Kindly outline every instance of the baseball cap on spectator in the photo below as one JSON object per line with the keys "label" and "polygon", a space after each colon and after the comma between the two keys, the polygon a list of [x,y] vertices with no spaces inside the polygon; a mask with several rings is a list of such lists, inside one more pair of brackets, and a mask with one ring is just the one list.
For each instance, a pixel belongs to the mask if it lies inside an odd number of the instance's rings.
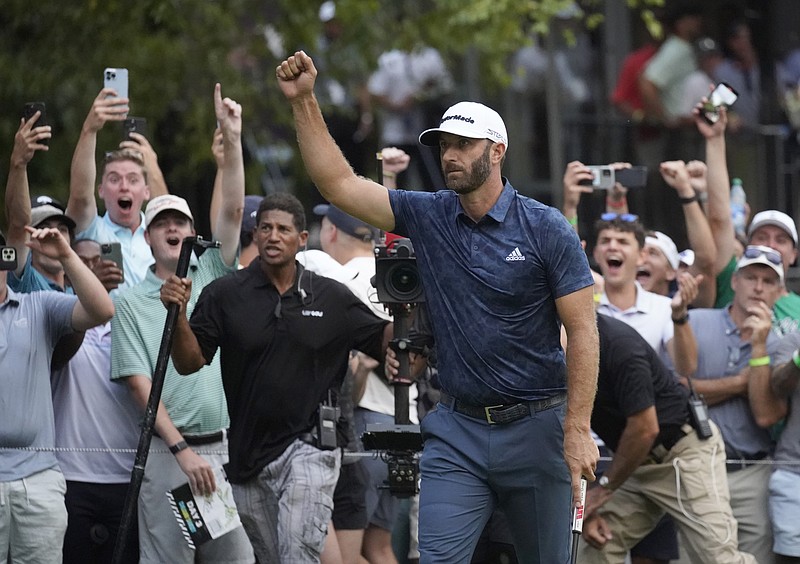
{"label": "baseball cap on spectator", "polygon": [[253,195],[246,195],[244,202],[244,208],[240,234],[240,243],[242,248],[247,247],[252,240],[253,231],[256,226],[256,218],[259,206],[264,197]]}
{"label": "baseball cap on spectator", "polygon": [[795,223],[789,215],[777,210],[766,210],[755,215],[748,228],[747,234],[749,239],[752,236],[755,230],[765,225],[772,225],[780,228],[787,232],[792,238],[796,248],[798,244],[798,233]]}
{"label": "baseball cap on spectator", "polygon": [[377,241],[380,236],[380,230],[344,212],[335,206],[330,204],[319,204],[313,208],[314,215],[323,217],[327,217],[330,222],[340,230],[351,236],[366,242],[369,241]]}
{"label": "baseball cap on spectator", "polygon": [[746,247],[741,257],[737,263],[735,272],[737,272],[746,267],[755,264],[760,264],[765,265],[773,269],[778,275],[781,282],[783,282],[784,274],[782,263],[782,259],[781,254],[769,247],[757,245],[752,245]]}
{"label": "baseball cap on spectator", "polygon": [[508,135],[503,119],[496,111],[482,104],[474,102],[459,102],[446,110],[441,119],[439,127],[426,130],[419,136],[419,142],[428,146],[437,146],[439,141],[439,134],[448,133],[464,137],[478,139],[488,139],[494,142],[504,144],[508,149]]}
{"label": "baseball cap on spectator", "polygon": [[321,3],[319,10],[318,15],[320,22],[325,23],[330,21],[335,18],[336,14],[336,5],[334,1],[330,0]]}
{"label": "baseball cap on spectator", "polygon": [[70,231],[74,230],[76,226],[75,221],[66,215],[64,206],[49,196],[39,196],[32,201],[31,208],[31,219],[30,226],[37,227],[43,222],[50,219],[55,218],[65,223]]}
{"label": "baseball cap on spectator", "polygon": [[186,200],[180,197],[170,194],[166,194],[152,199],[148,204],[145,211],[145,229],[149,228],[150,224],[157,215],[165,211],[172,210],[177,211],[188,217],[193,222],[193,216]]}
{"label": "baseball cap on spectator", "polygon": [[676,246],[672,239],[664,233],[657,231],[653,231],[646,236],[645,243],[655,246],[664,254],[673,270],[677,270],[679,266],[680,260],[679,254]]}
{"label": "baseball cap on spectator", "polygon": [[679,259],[681,264],[685,264],[687,266],[692,266],[695,260],[695,252],[691,249],[685,249],[679,253]]}
{"label": "baseball cap on spectator", "polygon": [[716,54],[722,54],[722,51],[716,41],[715,41],[710,37],[704,37],[695,42],[695,50],[698,57],[703,57]]}

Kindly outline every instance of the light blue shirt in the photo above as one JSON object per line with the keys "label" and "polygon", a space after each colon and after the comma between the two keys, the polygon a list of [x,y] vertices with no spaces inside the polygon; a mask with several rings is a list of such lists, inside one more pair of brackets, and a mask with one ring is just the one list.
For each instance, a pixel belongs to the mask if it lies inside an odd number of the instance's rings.
{"label": "light blue shirt", "polygon": [[18,480],[49,468],[58,467],[54,451],[54,418],[50,387],[50,365],[52,352],[59,339],[72,331],[71,320],[77,297],[49,291],[19,294],[9,288],[6,300],[0,304],[0,482]]}
{"label": "light blue shirt", "polygon": [[[749,341],[742,340],[738,329],[729,313],[729,309],[691,309],[689,320],[697,340],[698,358],[698,366],[694,378],[699,379],[716,379],[737,375],[748,367],[752,348]],[[772,446],[769,432],[756,424],[746,397],[734,397],[725,401],[709,406],[710,417],[719,427],[726,444],[737,451],[727,453],[728,458],[737,458],[740,454],[753,455],[762,452],[769,452]],[[776,351],[779,341],[773,330],[767,337],[767,354],[772,357]]]}
{"label": "light blue shirt", "polygon": [[145,239],[144,214],[140,212],[140,224],[133,233],[129,228],[118,225],[112,222],[108,213],[102,216],[96,216],[92,221],[87,229],[76,235],[76,240],[85,239],[91,239],[101,244],[105,243],[120,242],[123,258],[124,281],[117,290],[112,291],[112,296],[124,289],[137,285],[145,279],[148,268],[154,261],[151,250]]}

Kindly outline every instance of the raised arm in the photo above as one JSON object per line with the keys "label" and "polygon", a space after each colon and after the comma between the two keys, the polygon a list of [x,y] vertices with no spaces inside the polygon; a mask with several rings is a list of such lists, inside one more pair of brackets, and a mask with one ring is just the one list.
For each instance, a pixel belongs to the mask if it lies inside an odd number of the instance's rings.
{"label": "raised arm", "polygon": [[70,178],[70,194],[66,214],[76,222],[76,232],[80,232],[86,229],[97,214],[97,206],[95,196],[96,167],[95,156],[97,140],[97,133],[107,121],[123,121],[129,109],[127,105],[129,99],[107,99],[108,96],[116,96],[116,90],[109,88],[103,88],[95,99],[82,127],[79,139],[73,154]]}
{"label": "raised arm", "polygon": [[114,304],[100,281],[75,252],[61,233],[56,228],[35,229],[31,227],[25,228],[30,236],[29,247],[52,259],[58,260],[62,264],[65,274],[69,278],[78,300],[72,314],[72,326],[75,331],[85,331],[90,328],[101,324],[111,319],[114,313]]}
{"label": "raised arm", "polygon": [[593,299],[593,288],[590,286],[556,299],[556,309],[565,329],[569,342],[566,352],[567,376],[567,411],[564,424],[564,456],[571,475],[573,494],[573,503],[580,500],[580,480],[582,476],[593,482],[595,478],[594,473],[599,456],[599,452],[590,432],[590,421],[597,385],[599,357],[599,341]]}
{"label": "raised arm", "polygon": [[411,157],[404,150],[394,147],[386,147],[381,150],[381,162],[383,178],[383,185],[389,189],[397,189],[397,175],[406,170],[410,163]]}
{"label": "raised arm", "polygon": [[5,210],[7,222],[7,243],[15,248],[17,252],[18,267],[15,272],[17,276],[21,275],[26,264],[29,250],[26,244],[28,240],[28,235],[25,228],[31,223],[31,204],[27,172],[27,166],[37,150],[49,150],[48,146],[40,142],[51,137],[51,126],[34,126],[42,113],[38,111],[26,122],[23,118],[15,135],[8,176],[5,198]]}
{"label": "raised arm", "polygon": [[563,197],[562,212],[575,231],[578,232],[578,207],[582,193],[590,193],[594,190],[589,186],[580,184],[581,181],[591,181],[593,176],[590,170],[581,162],[576,160],[567,164],[562,180],[563,190]]}
{"label": "raised arm", "polygon": [[223,175],[224,159],[224,142],[221,129],[217,127],[214,132],[212,141],[211,150],[217,167],[212,192],[209,215],[211,230],[212,233],[216,233],[216,222],[218,217],[221,204],[222,179]]}
{"label": "raised arm", "polygon": [[[695,261],[689,271],[695,275],[702,275],[697,296],[692,303],[693,307],[712,308],[716,297],[716,283],[714,267],[716,251],[710,226],[693,187],[688,165],[681,161],[662,162],[659,169],[663,178],[667,184],[675,190],[681,203],[690,247],[695,253]],[[703,166],[701,162],[694,167]]]}
{"label": "raised arm", "polygon": [[379,184],[356,176],[329,133],[313,91],[317,71],[310,57],[302,51],[298,51],[280,64],[275,71],[280,88],[291,105],[301,154],[307,171],[324,198],[344,211],[385,231],[391,231],[395,225],[394,217],[389,200],[387,189]]}
{"label": "raised arm", "polygon": [[708,169],[707,187],[708,191],[707,216],[716,249],[716,255],[714,263],[714,272],[715,276],[721,272],[727,266],[734,254],[735,238],[730,207],[730,184],[727,166],[726,153],[726,146],[724,133],[727,122],[727,114],[724,106],[720,111],[720,120],[712,126],[702,118],[698,109],[694,110],[694,118],[698,129],[706,141],[706,162]]}
{"label": "raised arm", "polygon": [[221,244],[221,255],[225,264],[231,265],[235,262],[239,241],[244,206],[245,184],[241,139],[242,113],[242,106],[229,98],[222,98],[220,84],[215,84],[214,103],[216,115],[222,131],[224,150],[224,160],[221,181],[219,185],[220,193],[218,198],[219,204],[216,221],[216,228],[213,235]]}

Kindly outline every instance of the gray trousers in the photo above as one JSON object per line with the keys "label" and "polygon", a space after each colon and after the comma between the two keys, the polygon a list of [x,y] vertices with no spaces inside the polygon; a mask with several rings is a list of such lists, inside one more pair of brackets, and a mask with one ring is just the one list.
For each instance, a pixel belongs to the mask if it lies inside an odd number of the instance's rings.
{"label": "gray trousers", "polygon": [[341,460],[340,450],[320,450],[296,439],[278,458],[266,466],[257,477],[243,484],[233,484],[233,493],[242,522],[250,539],[259,562],[290,564],[318,563],[325,540],[333,506],[333,494],[338,477]]}

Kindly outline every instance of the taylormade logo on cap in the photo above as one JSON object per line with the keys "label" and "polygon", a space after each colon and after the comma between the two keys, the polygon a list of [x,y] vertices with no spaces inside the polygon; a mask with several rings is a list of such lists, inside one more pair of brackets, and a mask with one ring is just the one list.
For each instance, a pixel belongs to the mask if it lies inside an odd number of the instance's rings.
{"label": "taylormade logo on cap", "polygon": [[448,109],[441,119],[439,127],[426,130],[419,137],[420,143],[430,146],[438,146],[440,133],[448,133],[464,137],[479,139],[488,139],[494,142],[502,143],[508,148],[508,138],[505,125],[499,114],[494,110],[482,104],[474,102],[459,102]]}

